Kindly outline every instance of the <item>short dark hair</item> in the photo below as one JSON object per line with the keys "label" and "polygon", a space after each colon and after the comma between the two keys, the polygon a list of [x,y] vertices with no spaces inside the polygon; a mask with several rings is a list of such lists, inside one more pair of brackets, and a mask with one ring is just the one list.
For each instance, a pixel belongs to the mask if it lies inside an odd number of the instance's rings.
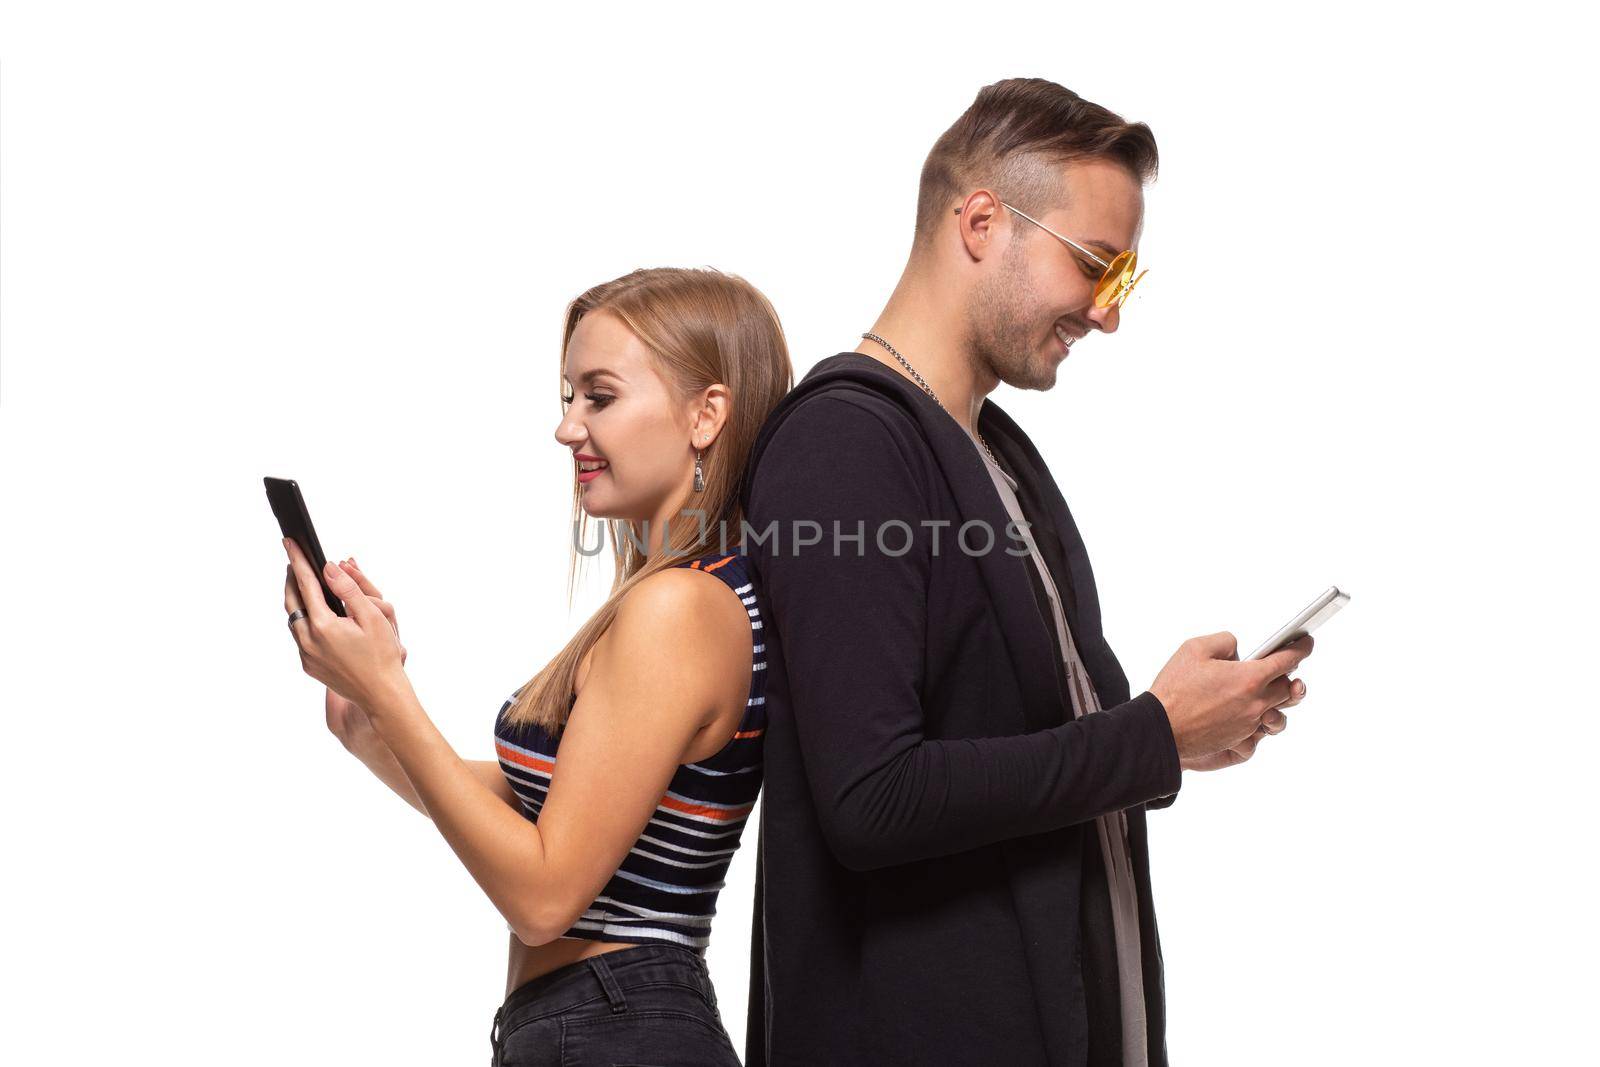
{"label": "short dark hair", "polygon": [[1120,163],[1141,185],[1154,180],[1158,169],[1158,153],[1152,130],[1142,122],[1128,123],[1118,115],[1047,79],[1015,77],[984,86],[966,111],[937,139],[921,170],[916,223],[916,244],[932,234],[954,198],[971,188],[988,185],[1002,191],[1008,202],[1029,213],[1046,210],[1061,197],[1060,182],[1051,165],[1094,157]]}

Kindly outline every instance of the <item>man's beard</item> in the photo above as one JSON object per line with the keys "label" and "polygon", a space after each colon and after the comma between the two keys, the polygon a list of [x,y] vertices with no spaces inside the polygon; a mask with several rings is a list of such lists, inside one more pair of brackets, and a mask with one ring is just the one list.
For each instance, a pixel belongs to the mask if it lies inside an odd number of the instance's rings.
{"label": "man's beard", "polygon": [[979,367],[987,367],[996,378],[1018,389],[1047,390],[1055,386],[1058,362],[1042,357],[1033,328],[1041,303],[1024,268],[1019,242],[1013,242],[996,277],[974,292],[968,311],[968,348]]}

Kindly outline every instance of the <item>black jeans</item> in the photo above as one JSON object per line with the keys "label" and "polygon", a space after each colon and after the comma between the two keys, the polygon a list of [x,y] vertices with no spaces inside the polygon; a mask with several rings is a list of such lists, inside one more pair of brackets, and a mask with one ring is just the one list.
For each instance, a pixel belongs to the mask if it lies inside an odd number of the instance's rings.
{"label": "black jeans", "polygon": [[514,989],[495,1015],[491,1036],[493,1067],[738,1067],[741,1063],[722,1022],[704,956],[689,948],[664,944],[649,944],[608,952],[569,964],[540,976]]}

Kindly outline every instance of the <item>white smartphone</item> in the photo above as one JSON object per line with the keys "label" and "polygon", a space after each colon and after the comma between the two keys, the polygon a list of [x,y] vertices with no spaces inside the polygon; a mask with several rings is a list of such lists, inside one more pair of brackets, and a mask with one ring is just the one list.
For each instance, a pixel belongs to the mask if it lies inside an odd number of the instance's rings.
{"label": "white smartphone", "polygon": [[1275,651],[1283,645],[1310,633],[1350,601],[1350,596],[1331,586],[1321,594],[1249,655],[1244,660],[1257,660]]}

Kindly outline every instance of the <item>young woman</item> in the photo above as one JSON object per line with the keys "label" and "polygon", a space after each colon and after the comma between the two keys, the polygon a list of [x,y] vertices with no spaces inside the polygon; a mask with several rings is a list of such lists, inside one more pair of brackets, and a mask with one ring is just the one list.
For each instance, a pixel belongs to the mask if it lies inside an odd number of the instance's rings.
{"label": "young woman", "polygon": [[349,612],[343,619],[328,610],[307,559],[289,538],[285,605],[306,672],[325,683],[328,727],[375,775],[434,822],[512,929],[506,998],[490,1031],[495,1064],[737,1064],[704,959],[717,893],[760,785],[765,667],[763,632],[742,542],[738,490],[746,458],[763,420],[792,385],[793,373],[777,316],[762,294],[740,278],[708,270],[639,270],[587,291],[568,309],[562,348],[563,414],[554,437],[574,456],[573,541],[592,551],[591,518],[610,539],[617,571],[611,595],[557,656],[506,700],[494,724],[497,760],[462,761],[432,725],[406,679],[394,610],[352,559],[329,565],[326,578]]}

